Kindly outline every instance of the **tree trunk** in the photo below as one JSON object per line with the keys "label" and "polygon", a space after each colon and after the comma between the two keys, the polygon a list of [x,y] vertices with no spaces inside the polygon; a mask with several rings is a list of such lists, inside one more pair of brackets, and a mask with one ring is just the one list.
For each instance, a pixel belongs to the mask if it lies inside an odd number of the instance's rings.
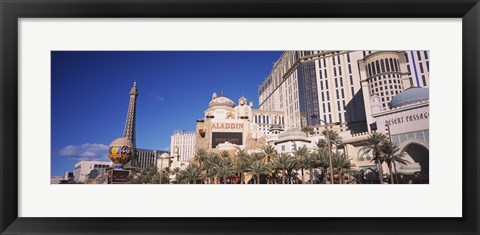
{"label": "tree trunk", "polygon": [[260,174],[258,174],[257,177],[257,184],[260,184]]}
{"label": "tree trunk", "polygon": [[310,184],[313,184],[313,168],[311,168],[309,169],[310,175]]}
{"label": "tree trunk", "polygon": [[302,180],[302,184],[304,184],[304,168],[301,168]]}
{"label": "tree trunk", "polygon": [[282,172],[282,184],[285,184],[285,178],[286,172],[285,167]]}
{"label": "tree trunk", "polygon": [[395,173],[395,180],[397,185],[399,183],[398,178],[397,170],[396,166],[396,162],[394,160],[393,162],[393,166]]}
{"label": "tree trunk", "polygon": [[379,155],[380,154],[376,153],[376,158],[378,162],[377,165],[378,165],[379,177],[378,175],[380,183],[381,184],[383,184],[383,175],[382,164],[379,158]]}
{"label": "tree trunk", "polygon": [[378,175],[380,183],[381,184],[383,184],[383,175],[382,164],[380,162],[377,164],[378,168],[379,176]]}
{"label": "tree trunk", "polygon": [[392,166],[390,162],[388,165],[390,176],[391,185],[392,184],[394,184],[394,178],[393,177]]}

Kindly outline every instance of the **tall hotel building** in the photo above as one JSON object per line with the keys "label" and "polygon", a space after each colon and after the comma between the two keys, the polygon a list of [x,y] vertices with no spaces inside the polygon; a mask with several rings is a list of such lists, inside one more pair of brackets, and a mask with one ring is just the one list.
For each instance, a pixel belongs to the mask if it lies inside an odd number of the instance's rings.
{"label": "tall hotel building", "polygon": [[373,109],[379,111],[388,109],[388,102],[397,94],[410,87],[428,87],[429,51],[286,51],[274,65],[272,70],[259,88],[259,110],[283,111],[285,116],[284,126],[286,130],[293,129],[301,129],[306,126],[315,127],[325,126],[324,122],[331,123],[338,123],[333,127],[343,131],[348,130],[354,133],[370,131],[374,122],[371,116]]}
{"label": "tall hotel building", "polygon": [[179,160],[185,162],[189,160],[194,157],[195,151],[195,132],[193,131],[187,131],[181,130],[183,131],[175,130],[171,137],[171,141],[170,150],[173,155],[174,155],[176,147],[178,150]]}

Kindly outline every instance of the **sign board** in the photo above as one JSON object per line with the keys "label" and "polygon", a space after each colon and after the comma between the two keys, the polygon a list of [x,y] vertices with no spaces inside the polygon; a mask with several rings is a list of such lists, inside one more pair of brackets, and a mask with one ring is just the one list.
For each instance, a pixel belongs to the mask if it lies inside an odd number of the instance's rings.
{"label": "sign board", "polygon": [[129,171],[127,170],[113,170],[109,172],[108,171],[109,179],[109,183],[116,184],[121,183],[125,183],[127,180],[128,174],[129,176]]}
{"label": "sign board", "polygon": [[227,142],[238,145],[242,145],[243,144],[243,140],[242,137],[243,137],[242,133],[222,132],[212,132],[212,148],[215,148],[218,144]]}

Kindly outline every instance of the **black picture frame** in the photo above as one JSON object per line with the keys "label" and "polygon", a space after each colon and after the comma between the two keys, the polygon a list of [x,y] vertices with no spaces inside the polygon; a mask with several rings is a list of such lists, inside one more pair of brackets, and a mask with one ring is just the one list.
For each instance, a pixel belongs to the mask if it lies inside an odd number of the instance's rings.
{"label": "black picture frame", "polygon": [[[412,1],[388,0],[296,0],[232,0],[228,1],[210,0],[145,0],[141,1],[129,0],[116,1],[100,0],[0,0],[1,28],[0,86],[1,92],[0,101],[0,181],[0,233],[5,234],[25,234],[29,233],[52,234],[86,233],[91,234],[150,234],[154,233],[163,234],[208,233],[239,234],[300,234],[304,233],[321,234],[479,234],[479,172],[480,167],[478,159],[479,103],[479,29],[480,6],[477,0],[416,0]],[[267,218],[60,218],[32,218],[18,217],[18,165],[17,161],[18,151],[18,24],[18,18],[49,18],[53,17],[80,18],[131,17],[249,17],[272,18],[287,17],[320,17],[351,18],[355,17],[420,18],[462,18],[463,81],[462,90],[463,107],[462,144],[463,187],[462,218]]]}

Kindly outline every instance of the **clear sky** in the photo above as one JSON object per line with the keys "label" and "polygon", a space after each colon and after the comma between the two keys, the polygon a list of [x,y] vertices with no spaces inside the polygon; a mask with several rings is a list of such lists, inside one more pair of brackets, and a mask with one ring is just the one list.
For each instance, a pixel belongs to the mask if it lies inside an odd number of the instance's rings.
{"label": "clear sky", "polygon": [[254,102],[254,108],[258,108],[258,87],[270,72],[274,63],[280,56],[282,52],[276,51],[254,52],[243,51],[207,52],[200,51],[192,52],[136,52],[80,51],[60,52],[56,51],[51,53],[52,83],[52,147],[51,175],[63,175],[65,171],[73,172],[75,163],[81,160],[102,160],[109,161],[106,155],[108,145],[115,139],[122,136],[128,107],[130,89],[136,79],[138,89],[136,121],[136,140],[138,148],[169,150],[171,133],[175,130],[195,130],[196,119],[203,118],[203,111],[207,108],[213,92],[219,94],[224,91],[225,96],[237,103],[239,97],[243,95]]}

